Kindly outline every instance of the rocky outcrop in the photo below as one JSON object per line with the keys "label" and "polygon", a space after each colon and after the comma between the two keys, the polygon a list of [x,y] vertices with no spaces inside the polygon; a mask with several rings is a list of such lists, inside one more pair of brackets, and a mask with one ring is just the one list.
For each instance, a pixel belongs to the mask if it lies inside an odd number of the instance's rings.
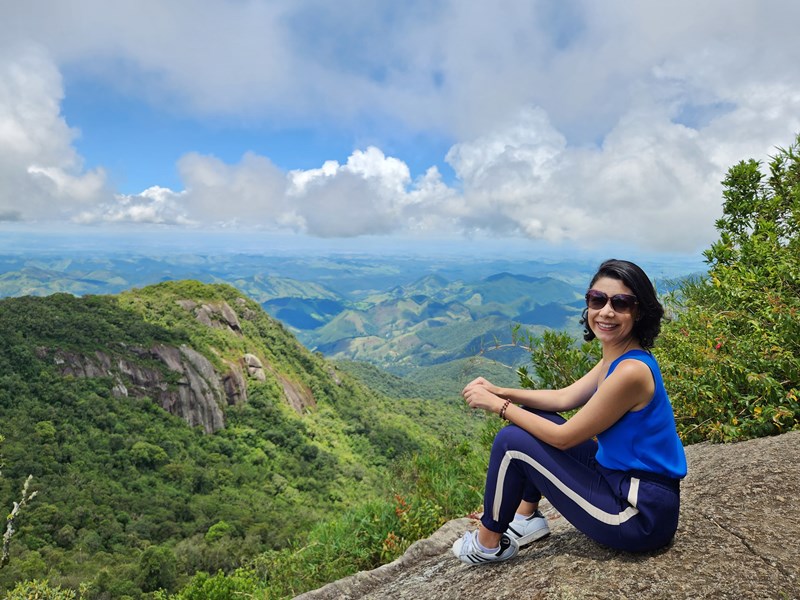
{"label": "rocky outcrop", "polygon": [[242,361],[244,366],[249,376],[259,381],[266,381],[266,372],[269,371],[282,387],[286,401],[298,414],[303,414],[306,410],[314,408],[317,405],[311,389],[304,385],[294,381],[275,371],[269,364],[265,365],[258,357],[252,354],[244,354]]}
{"label": "rocky outcrop", "polygon": [[[158,344],[150,348],[126,348],[124,353],[117,354],[98,350],[91,356],[58,350],[54,354],[54,360],[64,376],[111,378],[114,382],[112,392],[118,396],[151,397],[165,410],[183,419],[191,426],[201,426],[208,434],[224,427],[224,416],[221,408],[227,397],[222,381],[207,358],[188,346],[175,347]],[[167,368],[160,368],[159,363]]]}
{"label": "rocky outcrop", "polygon": [[275,374],[283,389],[285,398],[291,407],[299,414],[303,414],[306,410],[314,408],[317,405],[312,392],[308,386],[302,384],[291,380],[280,374]]}
{"label": "rocky outcrop", "polygon": [[266,376],[263,364],[258,357],[247,352],[243,357],[242,361],[250,377],[262,382],[266,380]]}
{"label": "rocky outcrop", "polygon": [[194,314],[196,319],[203,324],[209,327],[233,332],[238,335],[242,335],[241,326],[236,312],[225,301],[201,304],[191,300],[185,299],[177,301],[178,305]]}
{"label": "rocky outcrop", "polygon": [[238,405],[247,402],[247,384],[241,366],[227,361],[223,361],[227,369],[226,373],[222,376],[222,385],[229,405]]}
{"label": "rocky outcrop", "polygon": [[174,389],[168,389],[159,395],[158,401],[165,410],[182,418],[191,426],[202,426],[207,433],[219,430],[224,427],[224,417],[221,407],[225,400],[225,393],[215,369],[207,358],[190,347],[183,345],[178,349],[173,347],[158,345],[151,350],[154,355],[180,376]]}
{"label": "rocky outcrop", "polygon": [[[52,357],[63,376],[102,378],[111,378],[112,392],[117,397],[150,397],[166,410],[182,419],[192,426],[201,426],[208,434],[223,428],[225,424],[223,408],[227,405],[238,405],[247,402],[247,380],[265,382],[269,376],[274,378],[282,388],[285,401],[300,415],[317,406],[311,388],[278,372],[253,353],[246,353],[238,360],[221,360],[225,371],[219,372],[205,356],[187,345],[177,347],[160,344],[145,348],[115,344],[111,341],[107,349],[89,354],[41,347],[36,350],[40,358]],[[181,308],[192,313],[197,320],[206,326],[242,336],[241,324],[236,312],[224,301],[201,303],[188,299],[175,301]],[[246,320],[256,316],[243,299],[239,298],[236,305]]]}
{"label": "rocky outcrop", "polygon": [[296,597],[303,600],[382,600],[388,598],[437,600],[486,599],[542,600],[593,599],[800,599],[800,563],[797,558],[800,536],[800,432],[725,445],[698,444],[686,448],[690,471],[682,486],[682,505],[679,529],[671,546],[661,551],[638,555],[611,550],[596,544],[577,531],[551,507],[546,508],[553,535],[522,550],[518,557],[505,563],[469,568],[455,559],[450,552],[451,543],[472,523],[468,518],[450,522],[430,538],[413,544],[402,558],[377,569],[358,574]]}

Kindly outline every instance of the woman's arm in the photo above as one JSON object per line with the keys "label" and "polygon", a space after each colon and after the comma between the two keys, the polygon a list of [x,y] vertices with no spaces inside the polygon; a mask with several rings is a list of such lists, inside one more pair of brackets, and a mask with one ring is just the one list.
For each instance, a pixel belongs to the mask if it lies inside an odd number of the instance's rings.
{"label": "woman's arm", "polygon": [[[646,364],[635,360],[623,360],[597,391],[574,416],[563,424],[557,424],[512,404],[508,405],[505,412],[505,418],[527,431],[542,441],[558,448],[566,449],[579,444],[606,430],[630,410],[636,407],[643,407],[652,397],[655,387],[652,375]],[[506,400],[479,386],[465,389],[465,398],[471,407],[499,413]]]}
{"label": "woman's arm", "polygon": [[599,362],[585,375],[567,387],[555,390],[533,390],[497,387],[481,376],[466,386],[462,393],[466,398],[466,394],[471,387],[481,386],[500,398],[507,399],[514,403],[532,408],[554,412],[560,412],[570,410],[586,403],[597,388],[599,373],[601,366]]}

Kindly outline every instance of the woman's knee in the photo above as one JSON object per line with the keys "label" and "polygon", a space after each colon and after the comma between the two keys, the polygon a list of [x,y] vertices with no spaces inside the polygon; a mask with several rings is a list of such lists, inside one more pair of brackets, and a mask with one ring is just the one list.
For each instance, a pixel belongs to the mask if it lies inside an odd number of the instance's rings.
{"label": "woman's knee", "polygon": [[541,444],[533,435],[518,426],[512,424],[504,427],[498,432],[494,440],[493,447],[493,451],[524,450],[528,450],[532,446]]}

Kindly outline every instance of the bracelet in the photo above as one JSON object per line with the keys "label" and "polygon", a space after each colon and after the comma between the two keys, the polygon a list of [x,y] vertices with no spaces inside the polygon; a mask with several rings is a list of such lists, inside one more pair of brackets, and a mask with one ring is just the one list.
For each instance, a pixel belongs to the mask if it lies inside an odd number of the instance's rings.
{"label": "bracelet", "polygon": [[506,399],[502,407],[499,412],[499,414],[500,418],[506,420],[505,413],[510,403],[510,401]]}

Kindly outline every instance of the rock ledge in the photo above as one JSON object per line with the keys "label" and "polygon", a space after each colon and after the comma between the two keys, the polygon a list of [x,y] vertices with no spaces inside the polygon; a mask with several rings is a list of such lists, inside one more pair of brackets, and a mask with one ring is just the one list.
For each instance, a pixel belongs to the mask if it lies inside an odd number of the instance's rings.
{"label": "rock ledge", "polygon": [[518,558],[505,563],[471,568],[461,564],[450,553],[451,544],[471,522],[467,518],[449,522],[430,538],[416,542],[400,559],[376,569],[360,573],[298,596],[297,600],[338,600],[421,599],[428,600],[485,599],[546,600],[638,598],[657,599],[800,599],[800,442],[800,430],[779,436],[723,445],[701,444],[686,447],[690,471],[682,487],[682,505],[679,529],[671,547],[661,551],[639,555],[610,550],[594,543],[574,529],[548,505],[546,509],[553,535],[522,550]]}

